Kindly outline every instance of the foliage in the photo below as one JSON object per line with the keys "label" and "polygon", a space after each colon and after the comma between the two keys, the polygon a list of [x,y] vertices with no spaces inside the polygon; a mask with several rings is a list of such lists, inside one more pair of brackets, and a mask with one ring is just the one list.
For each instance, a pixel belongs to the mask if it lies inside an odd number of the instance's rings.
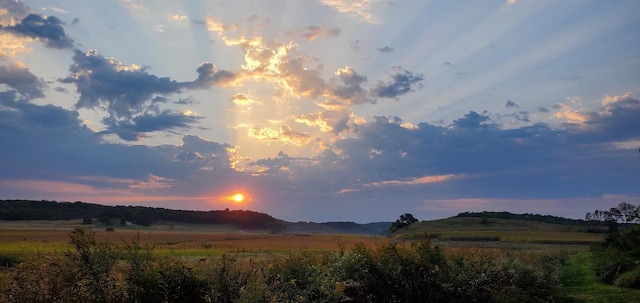
{"label": "foliage", "polygon": [[413,243],[390,242],[373,248],[361,244],[348,251],[328,252],[294,251],[286,256],[265,260],[242,259],[226,254],[216,258],[196,260],[153,257],[153,247],[141,244],[139,236],[118,246],[113,244],[96,242],[93,233],[78,228],[70,234],[73,249],[59,255],[51,255],[27,261],[5,271],[0,280],[0,302],[552,302],[558,291],[558,259],[549,256],[477,249],[460,250],[447,253],[432,245],[428,239]]}
{"label": "foliage", "polygon": [[393,223],[392,224],[389,230],[392,233],[397,231],[402,228],[418,222],[419,222],[413,215],[409,213],[406,213],[402,215],[401,214],[400,218]]}
{"label": "foliage", "polygon": [[[640,229],[636,228],[628,231],[609,234],[602,243],[592,246],[592,267],[598,277],[604,282],[610,284],[615,283],[622,286],[639,287],[638,283],[635,283],[631,280],[638,277],[637,271],[640,270]],[[621,278],[628,282],[616,281]],[[624,275],[628,272],[636,272],[635,274],[631,273]]]}
{"label": "foliage", "polygon": [[488,219],[492,218],[499,219],[505,219],[518,220],[548,223],[566,225],[589,225],[594,223],[585,222],[584,220],[579,220],[560,217],[550,215],[530,214],[527,213],[523,214],[515,214],[508,212],[489,212],[486,211],[482,212],[465,212],[457,214],[455,217],[468,218],[484,218]]}
{"label": "foliage", "polygon": [[559,296],[559,302],[564,302],[569,303],[573,302],[592,303],[637,302],[640,297],[640,290],[619,287],[612,285],[607,285],[603,283],[596,277],[591,269],[591,253],[587,251],[570,255],[560,268],[562,287]]}
{"label": "foliage", "polygon": [[137,225],[148,226],[156,222],[167,221],[207,224],[233,225],[246,229],[275,229],[284,227],[285,223],[266,214],[250,211],[238,210],[226,211],[222,210],[214,211],[192,211],[136,206],[110,206],[78,202],[35,201],[23,200],[0,200],[0,220],[60,220],[83,219],[84,224],[89,224],[90,218],[97,218],[103,225],[111,225],[119,220],[121,224],[129,220]]}
{"label": "foliage", "polygon": [[613,207],[608,210],[596,210],[592,213],[587,213],[585,216],[585,220],[590,221],[602,221],[610,223],[640,223],[640,205],[636,206],[625,202],[621,202],[617,207]]}
{"label": "foliage", "polygon": [[610,227],[610,234],[606,237],[602,243],[592,246],[591,250],[592,254],[592,267],[596,275],[604,282],[608,284],[615,284],[619,286],[626,287],[640,288],[640,229],[636,225],[632,228],[621,231],[618,228],[618,223],[624,223],[629,224],[640,223],[640,206],[636,206],[622,201],[617,207],[611,208],[607,211],[597,210],[592,213],[587,213],[585,217],[589,220],[602,221],[607,222]]}

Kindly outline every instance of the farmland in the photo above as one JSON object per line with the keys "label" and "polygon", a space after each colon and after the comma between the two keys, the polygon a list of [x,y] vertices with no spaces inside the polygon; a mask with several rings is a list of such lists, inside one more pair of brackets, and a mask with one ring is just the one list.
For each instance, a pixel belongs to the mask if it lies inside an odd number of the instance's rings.
{"label": "farmland", "polygon": [[[241,301],[253,296],[275,300],[283,299],[283,293],[311,298],[329,298],[355,301],[366,298],[372,287],[381,291],[371,295],[385,302],[397,300],[385,297],[392,289],[408,288],[393,296],[409,295],[425,298],[434,293],[463,302],[470,301],[477,295],[493,302],[510,302],[515,299],[538,298],[530,302],[546,301],[553,297],[566,302],[622,302],[617,300],[607,301],[607,293],[616,293],[620,301],[639,295],[638,291],[606,286],[598,282],[583,265],[588,259],[590,245],[603,240],[604,233],[584,233],[584,228],[567,225],[493,218],[484,222],[477,218],[454,218],[416,223],[391,236],[343,234],[273,233],[267,230],[243,230],[233,226],[165,222],[149,226],[114,226],[112,231],[104,231],[108,226],[100,224],[82,225],[80,220],[36,221],[0,221],[0,259],[8,268],[3,277],[8,280],[14,274],[28,276],[36,269],[28,266],[37,265],[37,272],[55,265],[78,262],[79,244],[93,246],[86,251],[96,254],[113,255],[110,271],[117,270],[120,276],[137,275],[132,271],[141,259],[145,265],[138,274],[156,276],[152,281],[161,281],[167,270],[180,272],[180,277],[209,285],[207,289],[220,290],[211,279],[213,273],[223,274],[236,285],[225,285],[229,302]],[[127,292],[119,278],[106,275],[92,279],[106,279],[115,286],[102,292],[123,292],[106,301],[119,302],[114,298],[141,295]],[[394,271],[398,268],[409,269],[415,266],[431,268],[448,268],[443,272],[431,272],[429,277],[416,276],[414,271]],[[398,280],[390,284],[378,285],[376,275],[366,278],[377,271]],[[89,228],[82,241],[69,241],[77,227]],[[461,284],[455,292],[432,280],[434,275],[452,285]],[[146,280],[134,280],[126,283],[152,283],[144,287],[161,287]],[[36,288],[24,296],[43,296]],[[410,286],[422,280],[425,289]],[[158,300],[159,293],[145,295]],[[515,276],[503,281],[507,272]],[[26,261],[13,270],[14,263]],[[149,252],[148,257],[141,257],[140,252]],[[54,286],[42,285],[39,289],[47,289]],[[298,275],[307,276],[305,284]],[[534,280],[539,282],[532,293]],[[361,269],[369,273],[363,277]],[[75,271],[71,276],[83,274]]]}

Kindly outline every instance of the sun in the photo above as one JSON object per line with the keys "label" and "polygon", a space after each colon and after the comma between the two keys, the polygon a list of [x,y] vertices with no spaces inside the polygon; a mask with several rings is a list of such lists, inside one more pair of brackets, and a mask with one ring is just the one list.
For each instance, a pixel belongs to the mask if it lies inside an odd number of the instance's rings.
{"label": "sun", "polygon": [[244,195],[241,193],[236,193],[230,197],[231,200],[237,203],[240,203],[244,201],[245,199]]}

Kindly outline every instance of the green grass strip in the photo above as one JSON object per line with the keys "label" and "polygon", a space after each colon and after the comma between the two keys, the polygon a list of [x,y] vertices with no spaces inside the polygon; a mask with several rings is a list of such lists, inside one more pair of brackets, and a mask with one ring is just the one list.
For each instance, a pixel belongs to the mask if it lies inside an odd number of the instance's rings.
{"label": "green grass strip", "polygon": [[562,265],[560,270],[561,276],[561,281],[563,286],[561,292],[561,302],[570,303],[584,302],[585,303],[617,303],[640,302],[640,290],[622,288],[601,283],[591,269],[591,258],[589,252],[582,252],[571,256],[566,264]]}

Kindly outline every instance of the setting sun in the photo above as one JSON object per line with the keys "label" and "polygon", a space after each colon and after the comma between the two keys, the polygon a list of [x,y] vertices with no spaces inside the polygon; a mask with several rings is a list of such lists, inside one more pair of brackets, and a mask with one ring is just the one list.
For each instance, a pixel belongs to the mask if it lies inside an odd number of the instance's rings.
{"label": "setting sun", "polygon": [[239,203],[243,202],[245,198],[243,194],[239,193],[236,193],[230,197],[230,199],[237,203]]}

